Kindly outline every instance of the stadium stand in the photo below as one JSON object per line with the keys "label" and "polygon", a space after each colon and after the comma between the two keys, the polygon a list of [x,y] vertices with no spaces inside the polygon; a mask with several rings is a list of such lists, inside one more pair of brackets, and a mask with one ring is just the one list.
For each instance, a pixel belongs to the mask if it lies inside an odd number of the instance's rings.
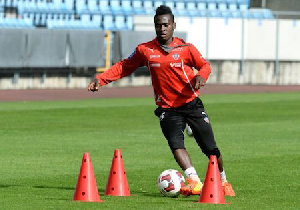
{"label": "stadium stand", "polygon": [[[201,17],[224,18],[242,18],[265,19],[270,19],[274,18],[272,11],[267,9],[253,10],[249,10],[249,0],[156,0],[68,0],[0,0],[0,15],[1,27],[26,27],[30,28],[35,27],[62,28],[80,28],[85,29],[96,28],[100,30],[131,30],[134,28],[132,19],[134,15],[153,15],[156,7],[164,4],[172,8],[176,16]],[[17,17],[11,18],[8,14],[15,9]]]}

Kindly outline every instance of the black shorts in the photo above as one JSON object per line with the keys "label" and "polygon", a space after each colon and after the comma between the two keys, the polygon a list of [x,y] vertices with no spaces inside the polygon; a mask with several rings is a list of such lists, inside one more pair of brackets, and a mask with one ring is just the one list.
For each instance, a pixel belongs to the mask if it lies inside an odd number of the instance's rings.
{"label": "black shorts", "polygon": [[210,122],[208,117],[206,113],[201,99],[197,97],[192,101],[183,106],[176,108],[164,108],[158,107],[155,111],[155,115],[160,118],[160,125],[163,133],[168,142],[170,148],[173,152],[176,149],[185,148],[184,141],[184,131],[187,123],[191,127],[195,139],[204,154],[208,156],[213,153],[220,157],[220,153],[215,141],[214,136]]}

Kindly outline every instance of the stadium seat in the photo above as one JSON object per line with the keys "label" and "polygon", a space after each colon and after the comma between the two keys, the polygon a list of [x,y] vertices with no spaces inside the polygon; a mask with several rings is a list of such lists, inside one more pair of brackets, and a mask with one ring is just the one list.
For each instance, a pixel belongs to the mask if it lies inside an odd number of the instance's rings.
{"label": "stadium seat", "polygon": [[64,0],[65,2],[65,13],[73,13],[74,7],[74,0]]}
{"label": "stadium seat", "polygon": [[215,1],[208,1],[207,4],[207,9],[210,10],[217,10],[217,5]]}
{"label": "stadium seat", "polygon": [[240,10],[243,11],[248,10],[248,5],[246,4],[240,4],[239,7]]}
{"label": "stadium seat", "polygon": [[188,16],[189,14],[190,13],[186,10],[185,6],[185,2],[181,1],[177,1],[176,3],[176,7],[175,14],[181,16]]}
{"label": "stadium seat", "polygon": [[47,28],[52,29],[64,29],[89,30],[102,30],[100,26],[96,24],[91,21],[83,22],[85,21],[77,20],[47,20]]}
{"label": "stadium seat", "polygon": [[218,9],[222,11],[226,11],[227,9],[227,4],[226,0],[216,0],[216,1],[218,5]]}
{"label": "stadium seat", "polygon": [[91,20],[91,15],[89,14],[82,14],[81,17],[81,21],[84,22],[90,22]]}
{"label": "stadium seat", "polygon": [[111,8],[110,8],[109,4],[109,0],[101,0],[99,3],[100,14],[104,14],[102,15],[108,14],[112,14]]}
{"label": "stadium seat", "polygon": [[115,31],[116,29],[113,17],[112,15],[104,15],[103,18],[103,28],[104,30],[108,30]]}
{"label": "stadium seat", "polygon": [[134,14],[138,15],[143,14],[147,13],[146,12],[142,4],[142,0],[133,0],[132,4],[133,8]]}
{"label": "stadium seat", "polygon": [[129,0],[123,0],[122,3],[122,7],[124,14],[128,15],[132,15],[133,13],[133,9],[131,3],[131,1]]}
{"label": "stadium seat", "polygon": [[114,15],[123,14],[123,10],[121,6],[121,4],[119,0],[110,0],[110,4],[111,10]]}
{"label": "stadium seat", "polygon": [[26,0],[25,2],[24,0],[23,8],[23,12],[29,13],[33,12],[34,13],[38,12],[37,5],[35,1],[33,0]]}
{"label": "stadium seat", "polygon": [[165,5],[164,1],[158,0],[159,1],[154,1],[154,10],[158,7],[162,5]]}
{"label": "stadium seat", "polygon": [[206,10],[207,8],[206,2],[202,0],[203,1],[196,1],[196,6],[198,10]]}
{"label": "stadium seat", "polygon": [[173,0],[166,0],[165,3],[166,6],[170,7],[173,12],[175,9],[175,4]]}
{"label": "stadium seat", "polygon": [[115,18],[115,22],[116,30],[120,31],[125,30],[127,30],[127,24],[126,26],[125,16],[123,15],[116,15]]}
{"label": "stadium seat", "polygon": [[87,13],[88,13],[88,7],[85,0],[76,0],[76,11],[78,14]]}
{"label": "stadium seat", "polygon": [[129,30],[133,30],[134,26],[133,20],[133,16],[127,16],[126,21],[127,29]]}
{"label": "stadium seat", "polygon": [[144,0],[144,5],[145,13],[148,15],[154,15],[155,13],[155,7],[154,9],[153,1],[151,0]]}
{"label": "stadium seat", "polygon": [[2,18],[4,19],[0,19],[0,28],[30,28],[34,28],[33,21],[31,19],[27,18],[17,19],[19,18]]}
{"label": "stadium seat", "polygon": [[196,3],[193,1],[188,1],[186,5],[187,8],[187,12],[188,10],[190,16],[196,16],[197,12],[198,14],[198,8],[197,10]]}
{"label": "stadium seat", "polygon": [[92,14],[92,22],[94,22],[96,24],[102,25],[102,16],[98,14],[94,14],[93,16]]}
{"label": "stadium seat", "polygon": [[91,14],[100,14],[100,10],[98,4],[99,3],[95,0],[89,0],[87,1],[87,5],[88,13]]}
{"label": "stadium seat", "polygon": [[37,0],[36,3],[36,11],[40,13],[46,13],[48,10],[48,5],[46,1],[47,0]]}

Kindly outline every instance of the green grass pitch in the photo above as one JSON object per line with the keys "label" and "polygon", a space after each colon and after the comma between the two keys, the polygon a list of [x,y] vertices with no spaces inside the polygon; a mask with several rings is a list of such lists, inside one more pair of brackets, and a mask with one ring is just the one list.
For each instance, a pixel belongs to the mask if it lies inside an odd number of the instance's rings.
{"label": "green grass pitch", "polygon": [[[179,170],[161,133],[158,120],[153,113],[155,107],[153,98],[109,99],[85,100],[66,102],[8,102],[0,103],[0,156],[1,160],[0,171],[0,209],[7,209],[124,209],[177,209],[194,208],[217,209],[229,208],[236,209],[299,209],[300,184],[299,180],[300,150],[300,93],[281,93],[230,95],[204,95],[202,98],[214,130],[216,139],[223,155],[228,180],[233,184],[237,197],[225,197],[229,205],[198,204],[199,196],[172,198],[162,197],[156,187],[156,179],[163,170],[171,168]],[[90,152],[99,191],[103,203],[88,203],[72,202],[82,158],[84,152]],[[116,148],[121,149],[131,193],[134,196],[126,197],[103,196],[112,161],[113,153]],[[209,160],[201,153],[193,138],[186,138],[186,146],[201,179],[204,180]]]}

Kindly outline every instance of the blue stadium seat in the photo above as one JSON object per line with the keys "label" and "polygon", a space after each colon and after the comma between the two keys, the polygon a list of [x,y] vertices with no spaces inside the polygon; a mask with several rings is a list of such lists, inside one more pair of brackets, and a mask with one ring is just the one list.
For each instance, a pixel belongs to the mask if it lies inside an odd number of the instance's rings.
{"label": "blue stadium seat", "polygon": [[47,20],[47,28],[52,29],[68,29],[85,30],[102,30],[102,28],[98,25],[94,23],[91,21],[85,21],[87,22],[80,20]]}
{"label": "blue stadium seat", "polygon": [[31,19],[27,18],[21,18],[23,19],[15,18],[0,18],[0,28],[30,28],[34,28],[33,21]]}
{"label": "blue stadium seat", "polygon": [[155,14],[155,10],[154,5],[152,0],[144,0],[144,5],[145,13],[148,15],[153,15]]}
{"label": "blue stadium seat", "polygon": [[234,11],[238,10],[238,5],[236,1],[237,0],[226,0],[226,1],[228,5],[228,9],[232,11]]}
{"label": "blue stadium seat", "polygon": [[133,16],[127,16],[126,21],[127,29],[129,30],[133,30],[134,26],[133,20]]}
{"label": "blue stadium seat", "polygon": [[123,10],[121,4],[122,3],[118,0],[110,0],[110,5],[112,12],[114,15],[123,14]]}
{"label": "blue stadium seat", "polygon": [[33,12],[33,13],[38,12],[37,5],[35,1],[33,0],[27,0],[22,3],[24,3],[23,6],[23,12],[24,12],[28,13]]}
{"label": "blue stadium seat", "polygon": [[[201,1],[196,1],[196,6],[198,10],[206,10],[207,8],[206,2],[202,0],[203,1],[199,0]],[[214,4],[215,6],[215,3]]]}
{"label": "blue stadium seat", "polygon": [[98,14],[94,14],[93,16],[92,14],[92,22],[96,23],[94,24],[102,25],[102,16]]}
{"label": "blue stadium seat", "polygon": [[112,14],[111,8],[110,8],[109,4],[109,0],[100,0],[99,5],[100,13],[104,15],[105,14]]}
{"label": "blue stadium seat", "polygon": [[98,4],[99,3],[95,0],[89,0],[87,1],[87,5],[88,13],[91,14],[100,14],[100,10]]}
{"label": "blue stadium seat", "polygon": [[89,14],[82,14],[81,17],[81,21],[84,22],[90,22],[91,20],[91,15]]}
{"label": "blue stadium seat", "polygon": [[88,11],[88,7],[85,0],[76,0],[76,10],[78,14],[87,13]]}
{"label": "blue stadium seat", "polygon": [[170,7],[173,12],[175,8],[175,4],[173,0],[166,0],[165,3],[166,6]]}
{"label": "blue stadium seat", "polygon": [[197,6],[196,8],[196,3],[193,1],[188,1],[186,5],[187,11],[188,11],[190,16],[194,16],[197,15],[198,11]]}
{"label": "blue stadium seat", "polygon": [[239,8],[241,11],[245,11],[248,10],[248,4],[239,4]]}
{"label": "blue stadium seat", "polygon": [[64,0],[65,2],[65,13],[73,13],[74,11],[74,0]]}
{"label": "blue stadium seat", "polygon": [[112,15],[104,15],[103,18],[103,29],[105,30],[109,30],[113,31],[116,30],[116,29],[113,17]]}
{"label": "blue stadium seat", "polygon": [[156,1],[154,1],[154,10],[158,7],[162,5],[165,5],[164,1],[158,0]]}
{"label": "blue stadium seat", "polygon": [[131,1],[129,0],[123,0],[122,3],[122,7],[124,14],[128,15],[132,15],[133,13],[133,9],[131,3]]}
{"label": "blue stadium seat", "polygon": [[207,4],[207,9],[210,10],[217,10],[217,3],[214,1],[208,1]]}
{"label": "blue stadium seat", "polygon": [[47,0],[38,0],[36,1],[36,5],[37,9],[36,7],[37,12],[41,13],[45,12],[44,13],[48,11],[48,5],[46,1]]}
{"label": "blue stadium seat", "polygon": [[125,16],[123,15],[116,15],[115,18],[115,22],[116,30],[120,31],[127,30],[127,24],[126,26]]}
{"label": "blue stadium seat", "polygon": [[216,0],[216,1],[218,5],[218,9],[222,11],[226,11],[228,8],[227,9],[227,4],[226,0]]}
{"label": "blue stadium seat", "polygon": [[132,3],[134,14],[138,15],[141,14],[145,14],[146,12],[143,6],[143,4],[142,0],[133,0]]}
{"label": "blue stadium seat", "polygon": [[185,6],[185,2],[181,1],[177,1],[176,3],[176,7],[175,14],[179,16],[188,16],[189,14],[190,13],[186,10]]}

